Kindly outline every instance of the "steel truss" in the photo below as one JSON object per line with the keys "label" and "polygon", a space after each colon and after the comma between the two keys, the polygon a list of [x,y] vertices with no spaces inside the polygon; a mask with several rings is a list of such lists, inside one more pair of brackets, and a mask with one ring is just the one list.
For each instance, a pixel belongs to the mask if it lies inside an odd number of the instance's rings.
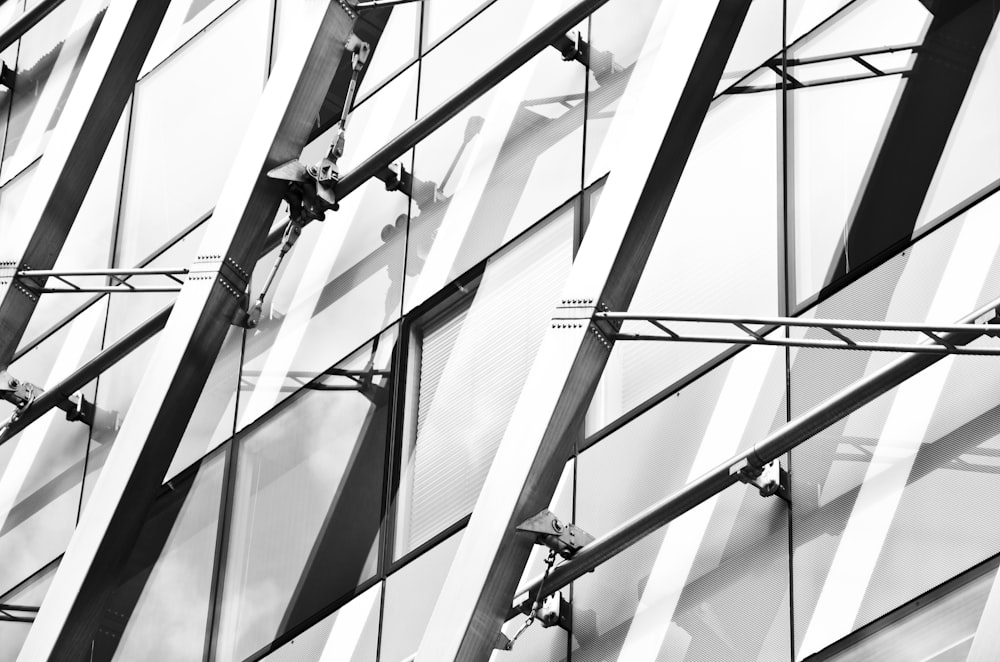
{"label": "steel truss", "polygon": [[0,604],[0,622],[9,622],[30,623],[34,623],[34,615],[39,611],[39,607],[22,605],[6,604]]}
{"label": "steel truss", "polygon": [[[630,341],[697,342],[742,345],[756,345],[949,355],[1000,356],[1000,347],[973,347],[957,346],[944,338],[948,334],[971,332],[992,337],[1000,337],[1000,324],[957,324],[889,323],[848,320],[832,320],[789,317],[758,317],[711,315],[653,315],[617,312],[595,312],[592,318],[595,325],[608,339]],[[924,335],[931,342],[891,342],[883,340],[865,341],[850,337],[849,332],[901,332]],[[824,334],[829,338],[790,337],[796,329]],[[636,322],[649,332],[621,331],[622,325],[627,322]],[[720,333],[689,333],[676,325],[685,324],[685,330],[693,326],[699,330],[716,330]],[[568,316],[562,317],[557,314],[553,319],[554,323],[576,319]],[[739,330],[739,335],[724,335],[734,329]],[[785,330],[785,335],[775,332]]]}
{"label": "steel truss", "polygon": [[[160,292],[179,292],[185,280],[179,276],[187,276],[190,271],[186,268],[160,269],[154,268],[134,268],[132,269],[95,269],[61,270],[24,269],[14,272],[14,279],[22,286],[36,295],[47,293],[137,293]],[[137,286],[130,283],[128,279],[134,277],[152,277],[161,278],[168,282],[162,285],[145,285]],[[110,285],[97,285],[92,282],[97,278],[108,281]],[[51,278],[63,284],[54,288],[46,281]]]}
{"label": "steel truss", "polygon": [[[896,46],[861,50],[808,58],[789,58],[783,63],[780,58],[774,58],[750,74],[756,73],[766,68],[774,72],[779,82],[766,85],[735,85],[725,90],[722,94],[746,94],[782,90],[782,79],[787,81],[789,89],[798,89],[817,86],[857,81],[892,75],[906,75],[912,70],[912,62],[892,68],[880,69],[865,58],[895,53],[918,54],[921,44],[905,44]],[[806,79],[800,72],[806,72],[809,65],[822,64],[831,62],[851,62],[863,69],[853,74],[813,79]],[[799,79],[792,75],[793,70]]]}

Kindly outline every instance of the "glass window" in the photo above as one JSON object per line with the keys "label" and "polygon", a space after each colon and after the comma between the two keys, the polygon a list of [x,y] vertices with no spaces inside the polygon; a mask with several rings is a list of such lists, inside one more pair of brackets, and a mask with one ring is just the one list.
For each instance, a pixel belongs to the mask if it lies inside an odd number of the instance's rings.
{"label": "glass window", "polygon": [[[998,386],[992,357],[964,357],[944,359],[828,428],[792,451],[792,483],[796,646],[801,657],[817,651],[999,551],[996,513],[1000,511],[996,457],[1000,449],[1000,421],[994,395]],[[810,314],[822,318],[954,322],[1000,296],[1000,227],[994,222],[1000,202],[991,198],[921,239],[913,246],[818,305]],[[791,353],[789,396],[793,418],[894,359],[894,355],[854,353],[835,360],[821,350],[803,349]],[[914,341],[917,334],[871,332],[868,339]],[[982,338],[975,343],[995,348],[997,339]]]}
{"label": "glass window", "polygon": [[995,567],[988,572],[921,606],[911,613],[838,652],[830,654],[820,653],[820,659],[830,662],[865,662],[869,660],[878,660],[886,662],[909,662],[913,660],[924,662],[965,662],[981,619],[992,585],[996,580],[997,572]]}
{"label": "glass window", "polygon": [[19,176],[6,183],[0,190],[0,234],[4,239],[2,250],[4,258],[13,261],[20,259],[23,255],[34,228],[28,227],[24,223],[20,223],[18,214],[30,186],[34,174],[37,169],[35,165],[21,172]]}
{"label": "glass window", "polygon": [[117,585],[102,615],[88,653],[88,660],[99,662],[142,660],[201,660],[205,650],[225,460],[225,454],[219,454],[205,462],[194,474],[172,484],[171,489],[154,502],[129,558],[121,568]]}
{"label": "glass window", "polygon": [[374,89],[396,71],[415,57],[418,49],[418,27],[420,22],[422,3],[410,3],[363,13],[364,24],[358,30],[369,30],[378,36],[374,44],[369,63],[364,71],[358,91],[358,99],[362,100]]}
{"label": "glass window", "polygon": [[[787,505],[781,498],[762,498],[754,488],[737,485],[686,513],[574,584],[574,660],[788,660],[789,610]],[[579,454],[577,484],[577,524],[598,537],[759,441],[784,420],[784,351],[779,349],[753,346]]]}
{"label": "glass window", "polygon": [[[706,116],[628,309],[643,314],[740,315],[774,315],[780,306],[779,281],[782,273],[778,249],[781,224],[778,191],[781,165],[777,152],[779,99],[773,91],[751,94],[724,95],[715,101]],[[618,342],[612,351],[588,413],[586,432],[590,436],[727,350],[727,345],[711,343]],[[617,174],[613,170],[599,202],[590,206],[594,214],[605,213],[607,190]],[[644,332],[643,323],[625,323],[624,332]],[[676,332],[695,331],[696,326],[677,324]]]}
{"label": "glass window", "polygon": [[[64,551],[77,520],[89,428],[84,423],[68,421],[62,411],[53,409],[3,445],[7,459],[0,474],[0,555],[5,561],[0,567],[0,592],[8,589],[50,561]],[[42,388],[49,388],[81,365],[96,349],[104,316],[103,306],[93,306],[72,323],[24,356],[10,367],[11,374]],[[85,392],[87,399],[92,398],[92,393]]]}
{"label": "glass window", "polygon": [[141,70],[139,78],[143,77],[161,63],[179,47],[209,25],[225,11],[235,4],[236,0],[176,0],[171,2]]}
{"label": "glass window", "polygon": [[232,515],[221,608],[218,653],[220,660],[241,660],[345,594],[376,572],[377,567],[389,409],[388,391],[394,334],[388,333],[328,371],[326,376],[304,387],[271,417],[262,421],[239,439]]}
{"label": "glass window", "polygon": [[[415,193],[409,233],[405,311],[410,311],[455,278],[579,192],[582,145],[584,70],[576,61],[564,62],[557,50],[546,49],[416,147],[414,174],[426,187]],[[449,40],[427,57],[421,72],[421,112],[433,106],[456,86],[453,69],[466,59],[463,42]],[[470,38],[475,40],[478,30],[469,25]],[[531,7],[541,7],[549,3],[533,3]]]}
{"label": "glass window", "polygon": [[559,213],[539,229],[489,261],[479,286],[452,311],[419,324],[411,345],[407,437],[400,484],[396,558],[419,546],[472,510],[544,334],[572,262],[572,209]]}
{"label": "glass window", "polygon": [[377,656],[382,586],[380,582],[265,658],[269,662],[326,662],[330,660],[341,660],[345,662],[375,662]]}
{"label": "glass window", "polygon": [[382,623],[380,662],[403,662],[416,653],[421,639],[465,531],[460,531],[392,574],[386,581]]}
{"label": "glass window", "polygon": [[266,0],[246,0],[181,49],[173,59],[136,85],[116,265],[131,266],[210,210],[215,203],[261,92],[266,75],[270,5]]}
{"label": "glass window", "polygon": [[423,47],[425,51],[432,45],[439,41],[444,35],[464,19],[486,5],[492,4],[496,0],[425,0],[424,25]]}
{"label": "glass window", "polygon": [[61,3],[20,40],[14,87],[6,136],[2,169],[4,181],[9,179],[28,165],[42,152],[67,100],[95,36],[108,4],[108,0],[68,0]]}

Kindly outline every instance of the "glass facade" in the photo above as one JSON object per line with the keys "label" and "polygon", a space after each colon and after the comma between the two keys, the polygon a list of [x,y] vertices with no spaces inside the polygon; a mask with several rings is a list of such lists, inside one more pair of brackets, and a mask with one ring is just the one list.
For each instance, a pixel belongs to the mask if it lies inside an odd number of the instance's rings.
{"label": "glass facade", "polygon": [[[512,74],[476,87],[483,73],[581,0],[419,0],[359,3],[354,33],[371,46],[349,112],[339,173],[351,173],[388,144],[402,145],[372,176],[303,228],[290,252],[272,242],[249,261],[241,308],[263,295],[258,324],[214,323],[221,343],[197,356],[207,378],[183,393],[185,416],[157,423],[178,446],[141,503],[127,505],[135,526],[105,585],[80,591],[101,603],[76,657],[91,660],[258,660],[410,662],[418,652],[451,582],[488,571],[469,558],[477,523],[501,506],[479,497],[504,484],[512,504],[523,494],[499,457],[538,442],[516,437],[536,407],[521,394],[546,378],[568,291],[617,246],[601,244],[604,228],[656,217],[647,260],[619,259],[608,283],[634,270],[638,285],[620,312],[649,316],[736,317],[755,347],[727,332],[698,343],[627,339],[650,325],[626,320],[589,377],[555,392],[567,455],[541,473],[556,486],[522,491],[599,539],[738,456],[908,353],[825,348],[836,334],[777,321],[950,324],[1000,300],[1000,13],[992,0],[726,0],[696,5],[680,0],[593,0],[585,18],[521,59]],[[949,356],[830,421],[780,458],[787,489],[767,498],[740,482],[704,499],[559,591],[560,620],[521,629],[523,614],[498,625],[494,662],[964,660],[1000,626],[1000,528],[998,355]],[[14,660],[65,586],[110,507],[102,492],[144,442],[121,432],[155,407],[150,366],[177,341],[161,323],[123,352],[139,327],[198,285],[186,272],[171,280],[149,270],[189,269],[225,221],[220,199],[232,188],[285,191],[274,179],[242,180],[252,123],[282,79],[319,0],[172,0],[121,106],[108,116],[117,122],[53,268],[68,292],[41,292],[21,334],[0,318],[0,334],[13,334],[0,410],[0,658]],[[105,0],[0,2],[2,31],[43,3],[55,6],[0,54],[0,299],[37,285],[14,272],[33,232],[19,211],[42,189],[38,181],[93,57],[100,56],[116,3]],[[327,155],[347,93],[350,65],[345,58],[296,151],[307,165]],[[918,329],[848,332],[849,342],[916,343],[929,337]],[[512,602],[547,569],[542,545],[532,551]],[[414,138],[406,134],[457,94],[461,107]],[[694,116],[688,150],[661,154],[682,121]],[[292,195],[266,221],[277,234],[297,212]],[[39,397],[56,389],[62,401],[20,426]],[[711,81],[687,79],[723,43]],[[699,332],[698,323],[681,320],[663,331],[677,341]],[[997,337],[981,335],[968,347],[1000,354]],[[14,396],[21,382],[32,385],[27,405]],[[684,106],[696,87],[705,103]],[[182,365],[170,383],[192,379]]]}

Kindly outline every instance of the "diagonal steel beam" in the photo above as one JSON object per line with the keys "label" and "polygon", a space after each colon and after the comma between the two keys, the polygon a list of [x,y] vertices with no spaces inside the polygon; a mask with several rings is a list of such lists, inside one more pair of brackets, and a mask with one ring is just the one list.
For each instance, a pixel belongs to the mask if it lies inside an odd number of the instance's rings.
{"label": "diagonal steel beam", "polygon": [[750,4],[748,0],[720,0],[716,2],[677,3],[649,76],[660,84],[650,87],[642,101],[632,134],[616,147],[630,154],[630,161],[614,169],[602,195],[602,202],[586,233],[564,291],[563,306],[585,305],[577,321],[556,322],[545,335],[422,640],[416,659],[421,662],[488,659],[530,552],[532,539],[515,533],[516,526],[548,505],[573,444],[572,427],[587,405],[606,364],[612,343],[589,322],[597,309],[627,309]]}
{"label": "diagonal steel beam", "polygon": [[12,273],[26,268],[51,269],[59,255],[126,103],[133,90],[136,78],[169,4],[168,0],[124,0],[111,3],[71,91],[65,108],[38,166],[18,215],[18,223],[34,229],[25,246],[10,246],[5,249],[19,256],[14,261],[0,264],[0,369],[9,365],[37,303],[38,296],[16,282]]}
{"label": "diagonal steel beam", "polygon": [[299,156],[318,110],[345,52],[344,45],[353,28],[355,16],[345,3],[329,1],[304,2],[298,39],[290,43],[269,79],[222,192],[192,270],[172,310],[156,352],[138,388],[136,396],[21,653],[19,660],[76,659],[89,645],[121,565],[132,548],[197,401],[249,279],[247,264],[259,256],[269,227],[284,192],[284,183],[267,178],[269,169]]}

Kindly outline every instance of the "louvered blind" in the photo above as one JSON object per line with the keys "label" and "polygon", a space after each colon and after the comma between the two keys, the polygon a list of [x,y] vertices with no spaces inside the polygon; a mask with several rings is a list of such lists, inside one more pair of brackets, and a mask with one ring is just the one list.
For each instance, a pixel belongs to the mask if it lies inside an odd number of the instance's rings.
{"label": "louvered blind", "polygon": [[571,216],[560,217],[489,263],[478,290],[461,310],[425,327],[419,371],[415,441],[413,449],[408,522],[407,551],[421,544],[472,510],[564,284],[572,261]]}

